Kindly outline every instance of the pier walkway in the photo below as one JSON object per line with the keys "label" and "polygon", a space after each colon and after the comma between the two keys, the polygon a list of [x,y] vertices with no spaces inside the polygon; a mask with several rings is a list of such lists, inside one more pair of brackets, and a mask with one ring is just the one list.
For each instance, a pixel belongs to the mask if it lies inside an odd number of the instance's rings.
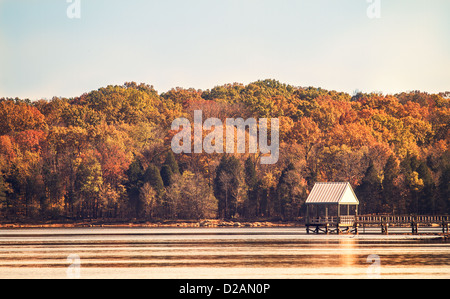
{"label": "pier walkway", "polygon": [[442,233],[447,234],[449,233],[450,216],[436,216],[418,215],[414,216],[410,215],[359,215],[357,216],[348,216],[312,217],[305,222],[307,233],[335,233],[339,234],[348,232],[357,234],[359,228],[372,227],[380,227],[383,234],[388,234],[389,227],[411,227],[412,234],[418,234],[419,227],[441,226],[442,230]]}

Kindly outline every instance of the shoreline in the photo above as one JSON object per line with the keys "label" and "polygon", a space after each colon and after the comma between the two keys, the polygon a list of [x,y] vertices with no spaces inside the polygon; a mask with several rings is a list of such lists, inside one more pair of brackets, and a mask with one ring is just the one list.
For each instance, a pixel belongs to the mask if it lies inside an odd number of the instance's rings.
{"label": "shoreline", "polygon": [[[212,219],[198,221],[176,220],[169,220],[157,222],[101,222],[89,221],[69,223],[29,223],[0,223],[0,230],[15,229],[42,229],[87,228],[118,228],[182,228],[300,228],[307,228],[304,224],[292,221],[288,222],[278,221],[255,221],[251,222],[237,221],[229,221]],[[388,236],[407,237],[431,241],[438,241],[446,243],[450,241],[450,234],[437,232],[433,233],[427,232],[415,234],[409,233],[390,233],[386,235],[379,233],[361,233],[355,235],[350,233],[332,234],[318,234],[328,236],[373,236],[377,235],[382,236]],[[313,236],[317,234],[309,234]]]}
{"label": "shoreline", "polygon": [[10,222],[12,223],[0,223],[0,229],[23,228],[92,228],[174,228],[207,228],[234,227],[238,228],[253,227],[303,227],[305,226],[297,222],[269,221],[231,221],[212,219],[208,219],[204,220],[195,221],[183,220],[171,220],[151,222],[135,222],[131,221],[127,222],[109,222],[85,221],[66,223],[60,222],[26,223]]}

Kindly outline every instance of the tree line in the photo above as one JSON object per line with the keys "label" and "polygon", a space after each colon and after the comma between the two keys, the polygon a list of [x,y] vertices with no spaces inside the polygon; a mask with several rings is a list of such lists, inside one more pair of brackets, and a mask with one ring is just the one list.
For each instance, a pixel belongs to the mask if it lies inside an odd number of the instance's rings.
{"label": "tree line", "polygon": [[[88,219],[111,221],[154,221],[164,219],[197,219],[208,218],[273,219],[292,220],[304,216],[306,199],[316,181],[349,181],[360,201],[360,213],[427,214],[448,214],[450,210],[450,166],[449,143],[450,105],[448,93],[430,94],[417,91],[391,95],[359,93],[351,94],[311,87],[294,87],[272,79],[245,84],[234,83],[203,90],[176,88],[160,94],[150,85],[130,82],[120,86],[108,86],[76,97],[34,101],[6,98],[0,99],[0,221],[72,221]],[[261,154],[173,154],[170,147],[172,137],[177,133],[171,130],[172,121],[181,116],[193,121],[194,110],[202,110],[204,118],[216,117],[224,122],[226,118],[278,118],[280,123],[280,159],[275,165],[260,165]]]}

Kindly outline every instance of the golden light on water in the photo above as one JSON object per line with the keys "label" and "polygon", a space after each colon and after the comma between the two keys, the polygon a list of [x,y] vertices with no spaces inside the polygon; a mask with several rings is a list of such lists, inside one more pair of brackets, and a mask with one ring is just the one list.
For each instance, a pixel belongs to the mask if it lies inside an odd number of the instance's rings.
{"label": "golden light on water", "polygon": [[345,267],[351,267],[355,265],[357,261],[356,260],[356,249],[355,238],[351,237],[347,237],[349,238],[343,238],[339,240],[340,251],[341,253],[339,257],[339,262],[340,266]]}

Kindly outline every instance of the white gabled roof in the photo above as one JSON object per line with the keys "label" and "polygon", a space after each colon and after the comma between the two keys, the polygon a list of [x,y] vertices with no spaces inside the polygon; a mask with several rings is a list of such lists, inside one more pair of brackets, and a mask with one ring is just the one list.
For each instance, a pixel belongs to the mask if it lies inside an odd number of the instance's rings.
{"label": "white gabled roof", "polygon": [[351,186],[348,182],[340,182],[336,183],[316,183],[313,188],[306,201],[306,204],[345,204],[358,205],[359,202]]}

